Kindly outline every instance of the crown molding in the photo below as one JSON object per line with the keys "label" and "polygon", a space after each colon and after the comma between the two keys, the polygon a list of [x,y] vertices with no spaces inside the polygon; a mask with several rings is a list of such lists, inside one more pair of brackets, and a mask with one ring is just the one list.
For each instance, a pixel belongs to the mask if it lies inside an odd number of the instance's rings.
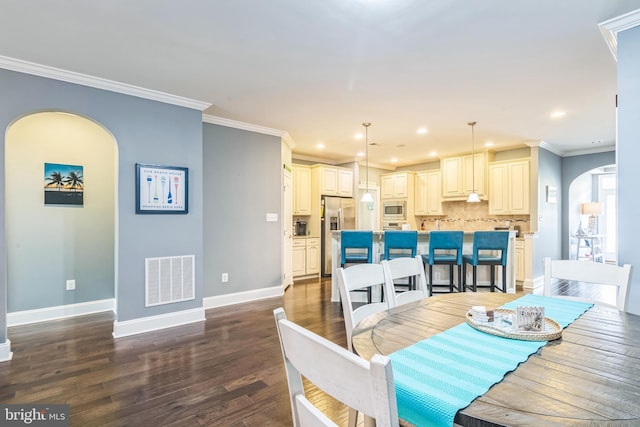
{"label": "crown molding", "polygon": [[561,157],[565,155],[565,152],[564,152],[560,150],[548,143],[544,141],[530,141],[532,142],[528,142],[525,144],[532,148],[537,147],[542,148],[548,151]]}
{"label": "crown molding", "polygon": [[282,137],[282,141],[292,150],[296,147],[296,143],[295,142],[288,132],[285,131]]}
{"label": "crown molding", "polygon": [[636,26],[640,25],[640,9],[639,9],[608,20],[598,24],[601,32],[615,60],[617,60],[617,36],[619,32],[632,28]]}
{"label": "crown molding", "polygon": [[615,145],[601,145],[600,147],[594,148],[577,150],[566,152],[561,157],[567,157],[592,154],[615,151]]}
{"label": "crown molding", "polygon": [[[359,158],[345,158],[337,160],[311,156],[300,154],[292,153],[292,159],[297,160],[312,162],[334,166],[341,165],[353,162],[356,162],[359,166],[364,167],[365,165],[365,159]],[[396,166],[391,166],[384,164],[375,163],[369,162],[369,167],[379,169],[393,171],[398,168]]]}
{"label": "crown molding", "polygon": [[286,131],[266,127],[244,122],[211,115],[203,114],[203,122],[227,127],[250,131],[284,138],[287,133]]}
{"label": "crown molding", "polygon": [[30,62],[4,56],[0,56],[0,68],[23,73],[90,87],[161,102],[202,111],[210,107],[210,103],[190,99],[157,91],[113,81],[101,78]]}
{"label": "crown molding", "polygon": [[540,141],[539,143],[526,144],[532,147],[538,146],[561,157],[568,157],[582,155],[593,154],[605,152],[615,151],[615,145],[601,145],[592,148],[568,151],[562,151],[558,149],[550,144],[544,141]]}
{"label": "crown molding", "polygon": [[538,147],[544,144],[547,145],[549,144],[545,142],[537,140],[533,140],[531,141],[525,141],[524,144],[531,148],[536,147]]}

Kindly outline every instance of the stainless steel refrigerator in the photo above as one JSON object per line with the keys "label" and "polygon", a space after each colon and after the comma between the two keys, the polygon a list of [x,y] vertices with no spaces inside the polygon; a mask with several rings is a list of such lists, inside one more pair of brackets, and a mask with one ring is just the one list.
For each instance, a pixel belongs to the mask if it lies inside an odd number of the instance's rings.
{"label": "stainless steel refrigerator", "polygon": [[321,201],[321,272],[322,276],[330,276],[332,267],[331,240],[331,232],[337,230],[350,230],[355,229],[355,200],[352,198],[347,198],[326,196],[322,196]]}

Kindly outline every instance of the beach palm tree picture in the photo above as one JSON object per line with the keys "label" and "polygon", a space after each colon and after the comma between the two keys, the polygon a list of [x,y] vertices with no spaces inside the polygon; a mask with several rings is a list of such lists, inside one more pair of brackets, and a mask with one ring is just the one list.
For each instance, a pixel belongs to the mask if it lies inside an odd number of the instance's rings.
{"label": "beach palm tree picture", "polygon": [[45,205],[83,205],[84,184],[83,177],[83,166],[48,163],[44,163],[44,201]]}

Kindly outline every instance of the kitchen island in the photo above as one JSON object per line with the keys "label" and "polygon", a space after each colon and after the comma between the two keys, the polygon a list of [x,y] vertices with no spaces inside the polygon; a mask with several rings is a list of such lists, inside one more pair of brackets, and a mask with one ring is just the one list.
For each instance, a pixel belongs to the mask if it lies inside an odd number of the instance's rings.
{"label": "kitchen island", "polygon": [[[340,265],[341,254],[340,253],[340,231],[333,231],[331,236],[332,260],[334,260],[331,272],[332,282],[332,288],[331,301],[335,302],[340,301],[336,270]],[[507,259],[507,284],[506,288],[508,293],[516,293],[515,267],[515,245],[516,231],[510,231]],[[373,231],[373,262],[380,262],[384,251],[384,231]],[[448,265],[435,265],[433,271],[434,285],[448,285],[449,275]],[[429,231],[418,231],[418,241],[417,254],[428,254],[429,248]],[[489,284],[489,267],[481,265],[478,269],[478,286],[485,286]],[[468,254],[472,253],[473,245],[473,231],[464,231],[463,253]],[[471,284],[471,275],[472,269],[470,266],[467,270],[467,277],[466,282]],[[355,301],[360,296],[364,302],[364,295],[354,295]],[[496,279],[499,284],[501,275],[497,274]]]}

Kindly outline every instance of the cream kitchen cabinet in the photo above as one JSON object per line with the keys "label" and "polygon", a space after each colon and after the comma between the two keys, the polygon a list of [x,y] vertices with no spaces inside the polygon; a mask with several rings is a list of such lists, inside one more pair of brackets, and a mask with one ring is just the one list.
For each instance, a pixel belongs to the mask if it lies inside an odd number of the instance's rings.
{"label": "cream kitchen cabinet", "polygon": [[306,241],[306,275],[320,275],[320,239],[316,238],[307,238]]}
{"label": "cream kitchen cabinet", "polygon": [[442,159],[441,163],[442,175],[442,196],[444,200],[464,200],[471,192],[475,190],[481,199],[486,199],[488,191],[487,184],[487,176],[488,162],[493,159],[493,153],[487,152],[482,152],[471,155]]}
{"label": "cream kitchen cabinet", "polygon": [[415,175],[415,215],[443,215],[442,204],[441,179],[441,174],[440,170],[420,172]]}
{"label": "cream kitchen cabinet", "polygon": [[306,273],[306,239],[298,238],[299,239],[294,239],[292,249],[292,273],[294,278],[297,277],[304,276]]}
{"label": "cream kitchen cabinet", "polygon": [[311,169],[306,166],[296,166],[298,165],[292,167],[293,177],[293,215],[311,215]]}
{"label": "cream kitchen cabinet", "polygon": [[320,272],[320,239],[316,238],[296,238],[293,243],[292,254],[293,277],[298,278],[308,276],[317,276]]}
{"label": "cream kitchen cabinet", "polygon": [[353,197],[353,171],[350,169],[328,166],[320,165],[312,166],[312,181],[316,186],[317,184],[321,195],[337,196],[344,197]]}
{"label": "cream kitchen cabinet", "polygon": [[494,215],[516,215],[521,214],[528,215],[530,212],[530,168],[528,159],[514,161],[496,162],[489,165],[489,214]]}
{"label": "cream kitchen cabinet", "polygon": [[381,199],[395,199],[413,197],[414,189],[414,180],[415,172],[399,172],[397,173],[387,174],[381,175]]}

